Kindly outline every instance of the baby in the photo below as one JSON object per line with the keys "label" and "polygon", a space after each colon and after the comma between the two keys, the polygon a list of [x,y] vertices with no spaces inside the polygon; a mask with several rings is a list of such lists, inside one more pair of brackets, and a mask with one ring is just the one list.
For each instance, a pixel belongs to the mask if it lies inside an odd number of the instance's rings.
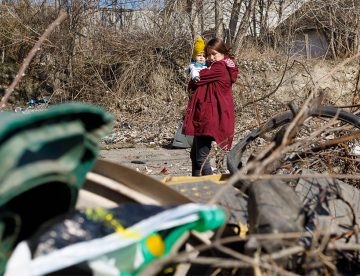
{"label": "baby", "polygon": [[199,77],[199,73],[201,69],[207,68],[206,58],[205,51],[205,42],[200,36],[196,41],[194,45],[193,53],[192,57],[192,61],[187,70],[190,74],[192,80],[196,82],[200,79]]}

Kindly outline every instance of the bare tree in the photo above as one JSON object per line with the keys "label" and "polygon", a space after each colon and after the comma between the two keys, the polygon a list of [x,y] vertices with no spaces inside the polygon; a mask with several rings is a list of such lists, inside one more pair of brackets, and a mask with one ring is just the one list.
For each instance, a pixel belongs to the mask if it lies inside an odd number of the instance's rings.
{"label": "bare tree", "polygon": [[357,18],[357,26],[356,39],[357,37],[356,46],[356,50],[358,54],[360,51],[360,19],[358,15]]}
{"label": "bare tree", "polygon": [[199,15],[199,11],[198,7],[199,1],[195,1],[189,0],[187,2],[189,16],[191,24],[190,25],[192,36],[193,41],[194,39],[195,41],[196,37],[200,36],[202,31],[201,29],[201,25]]}
{"label": "bare tree", "polygon": [[223,17],[223,12],[221,0],[215,0],[215,36],[221,38],[223,38],[224,34]]}
{"label": "bare tree", "polygon": [[252,14],[255,7],[256,1],[257,0],[249,0],[248,4],[245,11],[244,15],[242,18],[237,31],[234,43],[233,44],[233,50],[235,55],[237,55],[238,54],[240,50],[245,36],[246,36],[248,28],[249,27],[251,14]]}
{"label": "bare tree", "polygon": [[237,24],[238,24],[240,14],[240,10],[243,0],[234,0],[233,3],[231,10],[230,18],[229,23],[229,36],[227,42],[228,46],[232,44],[235,37]]}

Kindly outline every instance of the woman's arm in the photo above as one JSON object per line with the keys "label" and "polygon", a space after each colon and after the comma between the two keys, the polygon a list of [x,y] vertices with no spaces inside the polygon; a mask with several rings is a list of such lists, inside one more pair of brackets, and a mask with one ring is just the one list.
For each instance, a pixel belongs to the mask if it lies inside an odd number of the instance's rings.
{"label": "woman's arm", "polygon": [[208,83],[224,79],[225,74],[229,74],[228,73],[226,69],[225,64],[220,61],[221,62],[216,62],[211,65],[210,68],[206,68],[200,71],[200,80],[194,83],[194,85],[199,86],[208,84]]}

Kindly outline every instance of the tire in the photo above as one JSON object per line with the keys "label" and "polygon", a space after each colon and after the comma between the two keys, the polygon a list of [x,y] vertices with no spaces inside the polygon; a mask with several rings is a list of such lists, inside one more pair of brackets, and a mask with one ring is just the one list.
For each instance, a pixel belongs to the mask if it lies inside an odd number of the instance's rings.
{"label": "tire", "polygon": [[[275,130],[284,126],[290,123],[294,117],[294,115],[291,111],[287,111],[272,118],[268,121],[260,128],[259,127],[239,141],[227,155],[227,167],[231,174],[233,174],[243,167],[242,160],[246,147],[261,135],[270,131]],[[360,117],[352,113],[348,112],[336,107],[330,106],[322,106],[310,113],[310,117],[331,118],[335,118],[337,115],[337,120],[351,125],[356,128],[360,129]]]}

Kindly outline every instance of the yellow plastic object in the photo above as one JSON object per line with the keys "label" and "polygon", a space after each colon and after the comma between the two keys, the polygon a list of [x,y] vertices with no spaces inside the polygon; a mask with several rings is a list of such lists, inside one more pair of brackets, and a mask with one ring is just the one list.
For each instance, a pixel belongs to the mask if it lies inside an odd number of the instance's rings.
{"label": "yellow plastic object", "polygon": [[[231,175],[227,174],[217,174],[213,175],[203,176],[198,177],[186,176],[168,176],[163,179],[162,182],[191,200],[191,201],[199,203],[208,203],[229,179]],[[247,225],[247,202],[243,197],[243,193],[234,187],[228,187],[222,197],[218,200],[217,205],[218,205],[228,212],[228,222],[237,224],[239,222],[243,225]]]}
{"label": "yellow plastic object", "polygon": [[210,175],[197,177],[187,176],[168,176],[163,179],[162,182],[168,185],[183,183],[190,183],[206,181],[210,181],[219,184],[224,184],[230,177],[230,175],[224,174],[213,174],[215,175]]}
{"label": "yellow plastic object", "polygon": [[147,248],[152,255],[156,257],[159,257],[163,255],[165,251],[165,244],[163,240],[160,235],[156,234],[153,234],[146,239],[145,243]]}

